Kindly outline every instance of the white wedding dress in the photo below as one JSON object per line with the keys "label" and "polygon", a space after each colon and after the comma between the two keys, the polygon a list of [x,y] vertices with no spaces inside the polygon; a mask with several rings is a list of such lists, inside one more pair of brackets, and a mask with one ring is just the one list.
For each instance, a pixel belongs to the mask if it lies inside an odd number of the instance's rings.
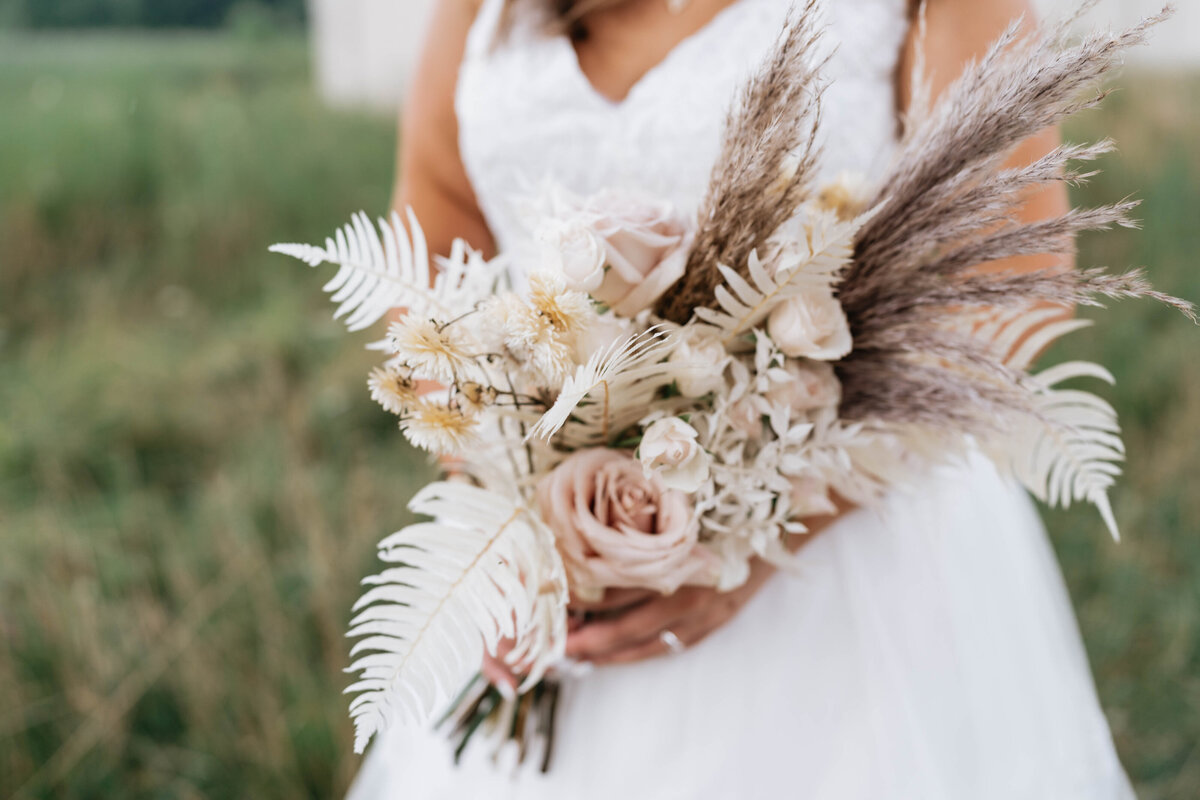
{"label": "white wedding dress", "polygon": [[[395,729],[374,743],[350,796],[354,800],[504,799],[537,800],[737,800],[800,798],[811,800],[1111,800],[1133,796],[1113,747],[1058,567],[1031,502],[981,459],[928,476],[919,491],[892,497],[881,510],[853,512],[802,549],[803,575],[777,575],[728,625],[682,655],[598,670],[564,684],[552,769],[542,776],[532,764],[515,776],[497,772],[479,748],[457,769],[441,734]],[[514,199],[549,178],[581,194],[611,187],[639,189],[695,210],[708,181],[730,101],[780,33],[790,0],[740,0],[679,46],[618,104],[597,93],[580,70],[570,41],[542,33],[526,20],[499,42],[493,37],[502,0],[485,0],[469,40],[457,90],[461,152],[482,208],[502,249],[519,252],[526,245]],[[828,90],[823,105],[823,164],[828,177],[844,170],[879,173],[894,147],[893,76],[906,27],[903,0],[827,0],[825,7]]]}

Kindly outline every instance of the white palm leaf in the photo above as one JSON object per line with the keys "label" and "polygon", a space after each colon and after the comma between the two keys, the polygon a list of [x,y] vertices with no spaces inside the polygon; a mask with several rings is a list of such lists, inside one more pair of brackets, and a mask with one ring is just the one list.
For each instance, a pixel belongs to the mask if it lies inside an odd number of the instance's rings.
{"label": "white palm leaf", "polygon": [[660,393],[663,388],[671,385],[676,379],[676,365],[661,363],[650,364],[622,375],[614,383],[607,403],[599,402],[577,406],[558,435],[555,443],[572,451],[586,448],[612,446],[614,437],[627,431],[646,417],[651,410],[672,415],[694,410],[697,401],[686,397],[662,398]]}
{"label": "white palm leaf", "polygon": [[409,505],[414,512],[434,517],[433,521],[413,524],[380,542],[380,558],[396,565],[364,581],[369,587],[356,604],[349,637],[361,637],[350,652],[356,659],[347,671],[359,673],[359,679],[345,691],[359,694],[349,705],[356,728],[355,751],[362,752],[371,737],[397,718],[424,725],[479,669],[485,650],[494,654],[502,638],[526,643],[527,659],[539,673],[561,655],[565,639],[566,585],[551,533],[537,516],[515,500],[461,483],[437,482],[422,489]]}
{"label": "white palm leaf", "polygon": [[[556,551],[550,570],[543,576],[537,592],[531,617],[532,621],[523,636],[517,639],[512,650],[504,658],[516,673],[525,676],[517,691],[525,692],[537,685],[545,675],[547,671],[564,657],[567,632],[566,600],[569,596],[569,587],[564,566]],[[555,550],[552,534],[543,527],[544,531],[551,537],[546,544],[550,549]]]}
{"label": "white palm leaf", "polygon": [[645,331],[617,341],[593,353],[586,363],[578,366],[574,374],[567,378],[555,402],[528,432],[530,437],[538,436],[548,440],[559,431],[583,401],[595,392],[604,392],[608,397],[608,403],[600,403],[602,413],[605,405],[611,405],[613,396],[650,374],[663,372],[668,368],[658,363],[668,350],[672,337],[656,326]]}
{"label": "white palm leaf", "polygon": [[748,259],[748,280],[729,267],[717,265],[725,283],[717,287],[714,294],[719,309],[696,308],[695,313],[701,320],[722,330],[727,344],[759,327],[778,304],[807,290],[833,286],[839,273],[852,257],[854,237],[862,223],[861,219],[846,222],[836,221],[826,215],[819,215],[812,223],[804,226],[803,235],[787,242],[787,246],[782,248],[773,274],[754,251]]}
{"label": "white palm leaf", "polygon": [[1060,338],[1070,333],[1092,325],[1090,320],[1075,318],[1063,319],[1064,309],[1056,304],[1037,307],[1020,309],[992,310],[980,315],[963,317],[968,325],[974,320],[978,321],[973,334],[991,344],[993,352],[1004,360],[1005,365],[1018,369],[1027,369],[1040,353]]}
{"label": "white palm leaf", "polygon": [[1028,417],[1018,422],[1008,434],[988,444],[996,463],[1009,464],[1014,475],[1040,500],[1051,506],[1068,507],[1076,500],[1086,500],[1096,507],[1114,538],[1120,537],[1107,493],[1121,472],[1124,450],[1116,412],[1106,401],[1086,391],[1054,388],[1065,381],[1082,377],[1098,378],[1112,384],[1115,379],[1102,366],[1087,362],[1069,362],[1046,369],[1032,378],[1036,388],[1035,406],[1041,418]]}
{"label": "white palm leaf", "polygon": [[344,317],[349,331],[362,330],[372,325],[393,309],[404,308],[445,318],[464,313],[487,293],[480,284],[488,275],[468,280],[465,266],[473,256],[462,243],[456,243],[452,257],[442,261],[443,272],[432,269],[426,239],[416,218],[410,208],[407,213],[407,230],[398,213],[393,211],[390,222],[380,217],[377,229],[363,211],[357,214],[321,247],[304,244],[275,244],[269,251],[294,257],[314,267],[328,262],[340,267],[323,289],[338,306],[334,318]]}

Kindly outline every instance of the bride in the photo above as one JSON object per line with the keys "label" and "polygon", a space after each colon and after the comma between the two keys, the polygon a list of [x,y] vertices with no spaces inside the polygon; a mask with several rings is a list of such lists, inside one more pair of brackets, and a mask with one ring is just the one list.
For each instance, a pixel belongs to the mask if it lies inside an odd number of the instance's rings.
{"label": "bride", "polygon": [[[563,685],[551,771],[501,771],[478,749],[454,767],[449,744],[437,733],[396,729],[379,739],[349,796],[355,800],[454,798],[620,798],[722,800],[726,798],[1096,800],[1133,797],[1098,702],[1059,569],[1030,501],[981,460],[926,476],[920,491],[891,497],[879,510],[846,509],[816,525],[801,550],[802,576],[777,576],[760,563],[745,587],[729,595],[695,587],[653,598],[611,593],[605,603],[619,611],[573,630],[567,652],[596,669]],[[440,0],[414,91],[404,117],[397,205],[414,207],[433,245],[445,251],[457,236],[488,252],[529,247],[518,209],[521,195],[548,179],[583,195],[612,187],[639,190],[693,212],[704,194],[730,102],[777,39],[791,0],[481,0]],[[911,65],[921,57],[935,95],[1029,6],[1027,0],[927,0],[921,26],[907,0],[818,0],[826,28],[822,44],[829,56],[822,122],[823,165],[830,172],[886,168],[910,94]],[[1032,220],[1063,212],[1067,198],[1056,187],[1029,197],[1022,213]],[[1055,145],[1050,131],[1018,149],[1013,159],[1029,163]],[[500,685],[510,679],[493,663],[485,671]],[[1025,260],[996,268],[1027,269],[1045,265]]]}

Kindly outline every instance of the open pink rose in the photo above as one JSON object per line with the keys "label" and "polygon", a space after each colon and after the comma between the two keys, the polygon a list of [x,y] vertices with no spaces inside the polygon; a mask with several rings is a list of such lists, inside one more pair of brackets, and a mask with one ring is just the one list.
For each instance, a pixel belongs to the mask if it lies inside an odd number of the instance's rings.
{"label": "open pink rose", "polygon": [[607,304],[622,316],[633,316],[653,303],[684,274],[690,239],[686,222],[670,204],[651,200],[635,194],[606,191],[589,199],[584,212],[591,220],[592,229],[599,237],[606,251],[608,269],[600,286],[590,292],[594,298]]}
{"label": "open pink rose", "polygon": [[719,560],[698,542],[699,522],[685,493],[666,489],[656,475],[645,476],[642,466],[626,452],[597,448],[574,453],[538,483],[536,495],[541,515],[555,534],[574,594],[584,601],[598,601],[607,587],[646,588],[669,594],[685,584],[713,585],[719,570]]}

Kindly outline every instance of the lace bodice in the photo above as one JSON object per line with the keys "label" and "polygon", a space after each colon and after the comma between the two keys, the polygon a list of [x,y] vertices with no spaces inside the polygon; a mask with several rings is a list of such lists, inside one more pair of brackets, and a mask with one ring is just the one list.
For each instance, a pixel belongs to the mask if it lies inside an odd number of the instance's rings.
{"label": "lace bodice", "polygon": [[[518,212],[520,202],[548,180],[582,195],[608,188],[633,190],[669,200],[688,214],[700,205],[719,147],[726,114],[734,98],[778,38],[792,0],[736,0],[705,27],[681,43],[635,85],[625,99],[616,103],[596,91],[580,68],[572,43],[565,37],[545,33],[530,19],[518,19],[514,30],[497,40],[495,34],[503,0],[485,0],[470,34],[460,74],[456,101],[462,158],[481,207],[501,250],[519,254],[528,238]],[[822,169],[829,178],[843,170],[870,174],[886,166],[895,138],[894,73],[906,27],[904,0],[823,0],[825,29],[820,48],[832,54],[824,74],[831,82],[823,100]]]}

